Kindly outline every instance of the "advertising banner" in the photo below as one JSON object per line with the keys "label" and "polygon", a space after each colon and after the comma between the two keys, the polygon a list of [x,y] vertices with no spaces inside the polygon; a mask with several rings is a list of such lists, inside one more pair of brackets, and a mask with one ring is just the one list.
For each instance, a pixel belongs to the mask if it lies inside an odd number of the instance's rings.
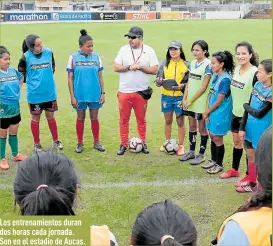
{"label": "advertising banner", "polygon": [[0,22],[5,22],[6,21],[5,17],[5,13],[0,13]]}
{"label": "advertising banner", "polygon": [[155,20],[156,18],[156,12],[130,12],[126,13],[126,20]]}
{"label": "advertising banner", "polygon": [[52,14],[52,21],[83,21],[92,20],[92,13],[88,12],[55,12],[53,13]]}
{"label": "advertising banner", "polygon": [[125,12],[93,12],[92,15],[92,20],[125,20]]}
{"label": "advertising banner", "polygon": [[31,13],[6,13],[6,21],[9,22],[29,22],[46,21],[51,21],[52,19],[52,15],[51,13],[41,12],[37,12],[33,13],[33,12]]}
{"label": "advertising banner", "polygon": [[191,18],[191,13],[189,12],[185,12],[182,14],[182,18],[185,20],[190,20]]}
{"label": "advertising banner", "polygon": [[180,12],[161,12],[161,19],[164,20],[181,20],[182,18],[182,13]]}
{"label": "advertising banner", "polygon": [[206,12],[201,12],[201,20],[205,20],[206,18]]}
{"label": "advertising banner", "polygon": [[201,14],[199,13],[191,13],[191,19],[194,20],[200,20],[201,18]]}

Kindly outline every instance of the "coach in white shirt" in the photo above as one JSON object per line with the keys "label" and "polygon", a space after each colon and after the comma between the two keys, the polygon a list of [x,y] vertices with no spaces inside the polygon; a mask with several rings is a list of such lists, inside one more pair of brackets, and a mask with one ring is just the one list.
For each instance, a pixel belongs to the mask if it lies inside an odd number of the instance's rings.
{"label": "coach in white shirt", "polygon": [[114,71],[120,73],[118,97],[120,116],[120,132],[121,144],[117,154],[119,155],[123,155],[127,149],[128,144],[129,124],[131,109],[133,108],[136,116],[138,132],[140,138],[143,142],[143,152],[148,155],[149,151],[146,142],[146,119],[147,99],[144,94],[149,93],[150,75],[155,75],[158,70],[158,60],[155,51],[147,45],[143,44],[143,30],[139,27],[136,26],[131,28],[125,37],[128,37],[129,44],[120,48],[114,64]]}

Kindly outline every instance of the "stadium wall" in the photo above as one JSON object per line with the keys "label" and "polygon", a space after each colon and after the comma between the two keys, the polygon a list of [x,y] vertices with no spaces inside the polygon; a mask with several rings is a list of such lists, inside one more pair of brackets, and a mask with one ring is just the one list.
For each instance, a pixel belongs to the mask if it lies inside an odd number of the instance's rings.
{"label": "stadium wall", "polygon": [[40,23],[47,23],[70,22],[91,22],[134,21],[144,21],[177,20],[195,20],[218,19],[237,19],[242,18],[244,12],[238,11],[204,12],[198,12],[194,13],[188,12],[118,12],[120,11],[112,12],[47,12],[14,12],[2,11],[0,14],[0,23],[10,24],[15,23],[13,24]]}
{"label": "stadium wall", "polygon": [[211,12],[206,12],[206,19],[239,19],[243,17],[244,13],[243,11],[220,11],[222,12],[214,11],[209,11]]}

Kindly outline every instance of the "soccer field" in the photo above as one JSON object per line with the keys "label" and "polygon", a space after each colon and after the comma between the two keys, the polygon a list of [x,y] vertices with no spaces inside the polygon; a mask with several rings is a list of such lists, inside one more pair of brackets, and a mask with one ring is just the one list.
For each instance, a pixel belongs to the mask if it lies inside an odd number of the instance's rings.
{"label": "soccer field", "polygon": [[[198,245],[209,245],[210,240],[214,238],[222,221],[247,199],[247,195],[237,194],[234,188],[234,180],[222,181],[217,175],[212,176],[203,171],[200,166],[191,166],[187,163],[180,163],[177,156],[170,156],[160,152],[159,149],[164,140],[164,120],[161,112],[160,97],[160,90],[152,84],[154,93],[148,105],[147,118],[148,131],[147,136],[148,146],[151,152],[149,155],[127,153],[123,156],[115,155],[119,145],[117,90],[118,86],[118,74],[114,73],[112,68],[114,59],[120,47],[126,44],[127,40],[124,35],[132,25],[140,25],[144,30],[144,42],[154,48],[160,61],[164,59],[169,41],[173,39],[181,40],[187,60],[192,60],[190,49],[193,42],[201,38],[208,42],[211,54],[219,50],[228,50],[234,53],[234,48],[237,42],[244,41],[250,41],[261,59],[272,58],[272,25],[271,20],[239,20],[219,21],[214,21],[183,21],[128,23],[87,23],[4,25],[0,26],[1,45],[5,45],[11,53],[12,66],[16,68],[21,54],[21,46],[24,38],[31,33],[40,35],[45,46],[49,47],[53,50],[56,62],[56,69],[55,76],[57,88],[59,110],[56,114],[60,139],[64,145],[64,151],[75,163],[82,185],[76,204],[76,214],[90,217],[90,224],[107,224],[113,232],[121,246],[128,245],[131,227],[138,212],[151,203],[167,199],[171,199],[191,215],[197,227],[199,240]],[[85,28],[94,40],[94,50],[100,54],[104,65],[104,76],[106,96],[106,102],[99,115],[101,127],[101,141],[106,148],[106,152],[100,153],[92,149],[92,134],[90,128],[90,120],[86,117],[84,142],[86,147],[82,154],[75,154],[76,137],[75,128],[76,112],[71,108],[67,80],[66,65],[69,55],[78,49],[79,30]],[[12,166],[10,170],[0,172],[0,215],[14,215],[12,186],[16,165],[11,161]],[[22,89],[21,102],[21,110],[22,120],[19,130],[19,150],[25,154],[30,154],[33,149],[32,136],[30,130],[30,117],[27,104],[24,84]],[[40,124],[41,136],[41,143],[44,148],[51,148],[51,136],[44,116]],[[231,167],[232,147],[231,135],[225,138],[226,152],[224,162],[226,168]],[[131,120],[130,137],[137,136],[134,114]],[[173,138],[177,138],[177,126],[173,124]],[[242,158],[241,168],[242,174],[245,169],[245,158]],[[188,150],[188,136],[186,135],[185,146]],[[208,145],[207,158],[211,154]],[[8,158],[10,157],[9,147],[7,144]]]}

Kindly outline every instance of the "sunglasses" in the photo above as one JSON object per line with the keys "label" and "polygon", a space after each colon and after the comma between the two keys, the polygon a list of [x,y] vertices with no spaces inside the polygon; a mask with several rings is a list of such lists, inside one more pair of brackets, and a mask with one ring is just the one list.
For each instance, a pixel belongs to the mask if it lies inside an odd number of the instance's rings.
{"label": "sunglasses", "polygon": [[127,39],[132,39],[133,40],[137,38],[136,36],[132,37],[130,36],[126,36],[129,38]]}

